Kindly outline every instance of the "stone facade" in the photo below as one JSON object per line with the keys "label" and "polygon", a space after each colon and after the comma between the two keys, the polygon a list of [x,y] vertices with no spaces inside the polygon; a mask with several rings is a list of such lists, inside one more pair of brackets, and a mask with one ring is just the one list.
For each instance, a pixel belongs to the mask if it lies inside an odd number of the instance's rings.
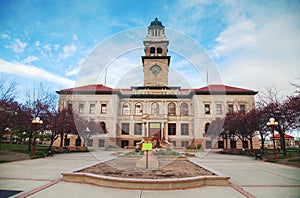
{"label": "stone facade", "polygon": [[[79,113],[82,117],[105,123],[108,133],[95,135],[87,142],[87,146],[98,147],[102,147],[110,145],[117,145],[123,147],[134,147],[146,136],[152,136],[158,141],[160,145],[178,147],[182,148],[191,145],[206,144],[204,133],[205,126],[217,117],[223,117],[228,111],[249,111],[255,107],[254,95],[258,93],[251,90],[221,85],[209,85],[201,88],[187,89],[179,87],[168,87],[168,77],[170,58],[167,54],[168,41],[161,22],[155,19],[148,28],[148,34],[144,42],[145,48],[145,54],[142,58],[144,70],[144,87],[132,87],[129,89],[113,89],[100,84],[89,85],[62,90],[57,92],[59,95],[59,109],[71,107],[72,105],[73,110]],[[211,147],[216,147],[216,143],[209,143]]]}

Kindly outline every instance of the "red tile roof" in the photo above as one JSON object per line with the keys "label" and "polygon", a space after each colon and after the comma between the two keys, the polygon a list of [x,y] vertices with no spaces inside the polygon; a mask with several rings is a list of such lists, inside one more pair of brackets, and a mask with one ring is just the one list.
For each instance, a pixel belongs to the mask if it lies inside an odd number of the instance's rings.
{"label": "red tile roof", "polygon": [[61,90],[63,92],[73,92],[80,91],[78,92],[85,91],[83,92],[104,91],[113,91],[113,89],[109,87],[105,86],[101,84],[93,84],[89,85],[83,86],[72,88]]}
{"label": "red tile roof", "polygon": [[195,89],[194,89],[195,91],[212,92],[225,92],[223,91],[230,92],[255,92],[252,90],[246,89],[235,87],[228,86],[220,84],[211,84],[213,85],[209,85],[201,88]]}
{"label": "red tile roof", "polygon": [[[294,137],[288,134],[286,134],[285,133],[284,138],[290,139],[294,139]],[[274,137],[275,135],[275,139],[280,139],[280,134],[275,134]],[[273,139],[272,135],[271,138],[272,139]]]}
{"label": "red tile roof", "polygon": [[[228,86],[219,84],[215,84],[213,85],[209,85],[204,87],[192,89],[196,94],[209,94],[213,93],[220,94],[224,94],[224,92],[227,94],[248,94],[253,95],[257,94],[257,92],[252,90],[235,87]],[[63,93],[84,92],[110,92],[117,91],[115,92],[122,91],[129,91],[132,89],[126,88],[113,88],[115,89],[106,86],[102,84],[91,84],[89,85],[83,86],[66,89],[59,91],[56,92],[59,94]],[[186,89],[182,88],[184,89],[180,89],[181,91],[185,91],[190,89]]]}

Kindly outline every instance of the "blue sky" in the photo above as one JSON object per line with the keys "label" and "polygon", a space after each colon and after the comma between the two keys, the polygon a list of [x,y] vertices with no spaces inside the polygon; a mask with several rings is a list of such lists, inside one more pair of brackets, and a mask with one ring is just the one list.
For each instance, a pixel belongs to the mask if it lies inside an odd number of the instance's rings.
{"label": "blue sky", "polygon": [[[43,82],[54,91],[75,86],[78,71],[91,52],[104,41],[119,33],[135,28],[146,27],[157,17],[166,28],[179,32],[196,41],[206,52],[211,58],[224,84],[261,91],[267,87],[274,86],[286,93],[291,93],[295,90],[289,83],[300,81],[295,78],[300,78],[300,36],[300,1],[236,1],[232,0],[208,1],[204,0],[174,1],[149,1],[129,0],[125,1],[109,0],[19,0],[0,0],[0,72],[12,79],[17,79],[20,91],[30,89],[34,83]],[[120,74],[120,69],[126,72],[142,71],[140,57],[144,51],[139,50],[128,53],[116,60],[108,73],[108,85],[113,87],[121,85],[116,82]],[[194,79],[188,83],[192,87],[200,87],[205,84],[205,80],[192,75],[193,71],[189,69],[188,64],[184,58],[170,52],[173,56],[170,67],[179,73],[184,73],[183,79]],[[103,78],[99,78],[97,83],[104,83]]]}

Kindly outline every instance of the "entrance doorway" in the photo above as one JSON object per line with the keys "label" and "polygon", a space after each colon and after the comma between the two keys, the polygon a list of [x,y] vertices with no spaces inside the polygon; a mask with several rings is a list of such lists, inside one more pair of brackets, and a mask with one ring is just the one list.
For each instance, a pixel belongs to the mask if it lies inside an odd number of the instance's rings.
{"label": "entrance doorway", "polygon": [[161,136],[161,123],[157,122],[153,122],[149,123],[149,136],[154,137],[154,139],[159,140],[160,140]]}

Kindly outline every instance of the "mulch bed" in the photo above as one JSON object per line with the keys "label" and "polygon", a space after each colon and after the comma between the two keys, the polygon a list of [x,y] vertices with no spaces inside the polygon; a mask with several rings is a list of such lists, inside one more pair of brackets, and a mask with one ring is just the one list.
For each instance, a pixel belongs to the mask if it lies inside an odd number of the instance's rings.
{"label": "mulch bed", "polygon": [[152,179],[175,178],[182,178],[198,176],[207,176],[214,175],[213,173],[203,168],[198,166],[191,162],[185,160],[183,161],[171,160],[165,159],[159,160],[159,168],[151,170],[152,169],[138,168],[136,167],[136,163],[138,159],[134,158],[118,158],[113,160],[112,160],[89,167],[79,171],[78,172],[90,173],[95,174],[107,176],[126,178],[135,178]]}

